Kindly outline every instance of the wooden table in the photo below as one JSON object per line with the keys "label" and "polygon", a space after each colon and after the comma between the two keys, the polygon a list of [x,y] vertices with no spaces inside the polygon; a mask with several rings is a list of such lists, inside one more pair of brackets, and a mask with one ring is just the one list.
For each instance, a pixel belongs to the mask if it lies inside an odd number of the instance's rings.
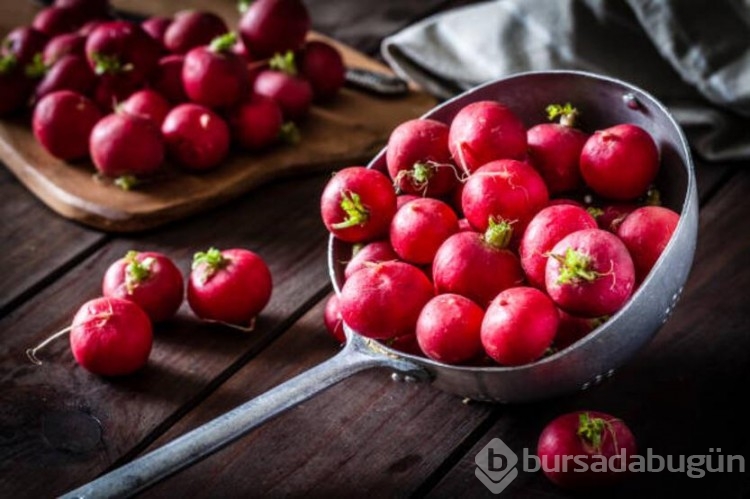
{"label": "wooden table", "polygon": [[[30,195],[4,168],[0,168],[0,264],[2,279],[0,297],[0,494],[4,497],[48,497],[68,491],[188,431],[333,355],[339,349],[322,325],[323,304],[330,291],[325,259],[325,233],[316,208],[327,175],[314,175],[273,183],[219,209],[144,234],[110,236],[61,219]],[[541,403],[508,406],[468,403],[425,384],[395,383],[384,369],[362,372],[293,409],[202,462],[144,492],[145,497],[373,496],[492,497],[474,474],[474,457],[492,438],[500,437],[513,449],[534,448],[543,425],[558,415],[574,409],[595,409],[615,414],[630,423],[641,449],[662,455],[707,454],[710,448],[750,459],[750,432],[742,409],[750,382],[750,171],[747,164],[698,164],[701,211],[699,243],[692,274],[673,317],[647,348],[611,379],[594,389]],[[246,247],[265,256],[275,279],[274,295],[252,335],[197,323],[184,305],[175,321],[159,329],[148,366],[138,374],[120,379],[102,379],[77,367],[64,340],[40,354],[47,362],[39,368],[27,362],[24,349],[67,325],[79,304],[100,294],[100,279],[107,266],[131,248],[169,253],[186,272],[193,252],[211,247]],[[309,0],[316,29],[374,55],[382,37],[422,17],[463,2],[433,0],[422,2],[341,2]],[[748,497],[750,486],[746,473],[714,473],[700,479],[664,472],[636,474],[618,488],[596,493],[591,497]],[[521,473],[504,493],[506,497],[568,497],[538,473]],[[4,0],[0,14],[28,19],[33,10],[26,3]],[[172,12],[177,2],[146,3],[155,12]],[[180,6],[212,5],[214,10],[232,6],[194,1]]]}

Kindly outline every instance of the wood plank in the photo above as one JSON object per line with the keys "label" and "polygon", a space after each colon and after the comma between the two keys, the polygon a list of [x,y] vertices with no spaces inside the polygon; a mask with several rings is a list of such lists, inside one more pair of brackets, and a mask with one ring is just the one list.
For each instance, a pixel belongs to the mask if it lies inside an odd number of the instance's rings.
{"label": "wood plank", "polygon": [[[384,497],[409,495],[460,441],[462,437],[487,416],[488,406],[462,404],[461,399],[424,385],[397,383],[391,380],[387,370],[377,369],[358,374],[286,413],[204,461],[154,487],[144,497],[188,496],[195,497],[260,497],[303,496],[323,497],[371,494]],[[291,329],[239,372],[155,443],[159,445],[230,409],[331,356],[338,349],[322,326],[323,300]]]}
{"label": "wood plank", "polygon": [[56,216],[41,203],[33,199],[23,187],[4,168],[0,168],[0,236],[2,240],[2,250],[0,258],[3,282],[0,292],[0,316],[4,315],[17,304],[29,297],[39,288],[62,273],[71,265],[98,246],[104,239],[103,235]]}
{"label": "wood plank", "polygon": [[[159,435],[182,412],[196,403],[283,330],[329,287],[325,256],[325,231],[315,209],[326,177],[316,176],[292,182],[276,182],[237,203],[196,218],[189,224],[178,224],[137,238],[117,239],[0,321],[4,339],[0,347],[0,489],[9,496],[54,496],[94,477],[153,433]],[[175,322],[158,328],[150,362],[142,372],[118,379],[103,379],[90,374],[75,365],[65,340],[58,341],[40,354],[44,366],[31,366],[24,354],[25,349],[68,324],[79,304],[100,294],[100,278],[108,265],[130,248],[160,250],[172,256],[186,273],[193,252],[213,245],[220,248],[246,247],[260,253],[269,264],[275,281],[273,297],[251,335],[195,321],[184,304]]]}
{"label": "wood plank", "polygon": [[[496,423],[431,490],[430,497],[489,497],[489,492],[474,476],[474,455],[495,436],[501,438],[518,453],[525,447],[533,449],[544,425],[558,415],[571,410],[590,409],[611,412],[628,422],[636,435],[642,452],[647,448],[660,455],[706,455],[710,448],[721,448],[724,455],[750,455],[750,441],[743,412],[738,410],[737,401],[744,399],[750,378],[750,337],[746,334],[750,320],[750,273],[742,271],[750,260],[750,240],[747,236],[750,201],[746,194],[750,188],[750,172],[742,171],[737,174],[702,211],[698,245],[694,266],[683,297],[671,319],[650,345],[610,380],[591,391],[544,403],[498,409]],[[750,489],[750,479],[746,473],[714,473],[698,480],[678,473],[637,473],[620,487],[606,490],[607,497],[632,497],[636,496],[739,497]],[[567,497],[539,474],[520,474],[505,494],[522,493],[524,497]]]}

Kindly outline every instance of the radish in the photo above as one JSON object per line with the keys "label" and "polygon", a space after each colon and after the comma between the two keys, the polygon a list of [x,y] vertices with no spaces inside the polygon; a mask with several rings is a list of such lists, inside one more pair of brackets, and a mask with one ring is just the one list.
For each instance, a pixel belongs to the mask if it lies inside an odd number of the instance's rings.
{"label": "radish", "polygon": [[447,194],[459,184],[457,171],[452,161],[448,143],[449,127],[443,123],[429,119],[413,119],[400,124],[390,134],[386,150],[386,162],[388,171],[396,186],[402,192],[434,197]]}
{"label": "radish", "polygon": [[390,226],[390,241],[397,254],[405,261],[415,264],[431,264],[438,249],[447,238],[458,231],[458,219],[452,209],[445,203],[436,199],[422,198],[409,203],[395,213]]}
{"label": "radish", "polygon": [[88,21],[75,32],[85,37],[87,37],[97,28],[104,23],[109,22],[105,19],[95,19],[97,20]]}
{"label": "radish", "polygon": [[418,317],[423,307],[434,296],[432,284],[418,268],[403,262],[385,262],[364,267],[350,276],[341,290],[339,305],[342,317],[347,325],[360,334],[369,338],[386,340],[414,334]]}
{"label": "radish", "polygon": [[97,169],[101,174],[111,177],[120,177],[119,185],[127,190],[130,186],[131,177],[139,177],[152,175],[160,169],[163,163],[165,151],[159,128],[150,119],[118,111],[103,118],[92,129],[89,141],[90,154]]}
{"label": "radish", "polygon": [[38,12],[35,16],[32,22],[32,27],[50,37],[65,33],[68,33],[76,30],[88,19],[84,19],[80,12],[69,7],[47,7]]}
{"label": "radish", "polygon": [[541,174],[549,190],[553,194],[577,189],[583,185],[579,167],[579,161],[582,149],[590,135],[574,128],[578,111],[569,104],[563,105],[551,105],[546,108],[550,121],[560,117],[560,123],[547,123],[534,126],[527,131],[528,153],[531,163]]}
{"label": "radish", "polygon": [[326,101],[334,98],[345,83],[345,69],[343,59],[339,51],[333,46],[325,42],[314,40],[306,43],[303,48],[299,57],[299,66],[300,74],[311,84],[315,101]]}
{"label": "radish", "polygon": [[185,92],[191,101],[212,108],[227,108],[235,105],[243,100],[248,90],[248,73],[245,61],[239,56],[230,51],[236,40],[236,35],[232,32],[213,39],[210,45],[193,48],[186,54],[182,70],[182,79]]}
{"label": "radish", "polygon": [[89,137],[93,128],[101,118],[101,113],[95,104],[87,98],[70,91],[64,90],[47,94],[36,104],[32,119],[32,128],[34,135],[38,141],[51,155],[64,160],[73,160],[82,158],[87,156],[89,151]]}
{"label": "radish", "polygon": [[545,272],[548,254],[555,244],[568,234],[579,230],[597,228],[597,224],[593,217],[584,209],[576,206],[562,205],[548,206],[537,213],[528,225],[522,236],[519,248],[520,261],[529,283],[533,286],[543,290],[545,285]]}
{"label": "radish", "polygon": [[397,210],[399,210],[408,203],[418,199],[422,199],[422,197],[417,195],[407,194],[401,194],[397,196]]}
{"label": "radish", "polygon": [[121,105],[121,110],[128,114],[144,117],[152,121],[159,129],[170,110],[170,105],[161,95],[153,90],[145,89],[136,92],[131,95]]}
{"label": "radish", "polygon": [[168,51],[178,54],[184,54],[196,47],[207,45],[215,38],[230,31],[224,21],[218,16],[210,12],[200,11],[181,11],[174,16],[173,21],[164,33],[163,42]]}
{"label": "radish", "polygon": [[158,64],[160,51],[158,43],[151,38],[140,26],[126,21],[110,21],[100,25],[88,36],[85,47],[86,56],[92,68],[97,75],[119,76],[136,84],[144,83]]}
{"label": "radish", "polygon": [[301,120],[308,114],[313,96],[311,84],[306,80],[297,76],[297,71],[292,52],[288,52],[285,56],[278,55],[271,60],[271,69],[261,70],[255,77],[253,83],[253,89],[256,94],[263,95],[272,99],[278,103],[286,119],[297,122]]}
{"label": "radish", "polygon": [[340,343],[345,343],[346,339],[345,333],[343,327],[343,321],[339,307],[339,300],[337,294],[332,294],[326,302],[324,312],[324,323],[327,330],[332,337]]}
{"label": "radish", "polygon": [[351,259],[347,263],[345,267],[345,278],[348,279],[352,274],[366,266],[371,264],[375,264],[388,261],[397,261],[399,258],[388,239],[379,241],[374,241],[367,244],[355,251]]}
{"label": "radish", "polygon": [[229,117],[230,129],[235,140],[242,148],[253,151],[261,150],[269,147],[278,142],[283,124],[283,116],[280,108],[273,100],[259,95],[254,95],[232,111]]}
{"label": "radish", "polygon": [[338,171],[327,184],[321,197],[321,215],[326,228],[337,238],[347,242],[355,243],[368,241],[383,237],[388,234],[391,221],[396,211],[396,196],[388,178],[381,172],[363,167],[355,166]]}
{"label": "radish", "polygon": [[594,133],[587,141],[580,155],[580,168],[585,183],[595,192],[604,197],[617,200],[631,200],[645,194],[649,186],[654,180],[659,168],[659,151],[652,137],[644,129],[632,124],[621,124]]}
{"label": "radish", "polygon": [[91,95],[97,82],[96,77],[91,70],[85,58],[78,55],[66,55],[60,59],[51,67],[46,72],[43,78],[37,85],[35,91],[35,99],[38,100],[44,96],[52,92],[62,90],[69,90],[85,96]]}
{"label": "radish", "polygon": [[[606,413],[594,411],[575,411],[556,418],[545,427],[538,440],[537,451],[544,474],[554,483],[562,488],[577,490],[612,485],[622,480],[633,456],[638,454],[634,435],[622,420]],[[605,459],[608,463],[614,463],[620,471],[610,468],[604,464]],[[625,456],[618,460],[612,456]]]}
{"label": "radish", "polygon": [[238,27],[240,35],[247,50],[257,58],[268,58],[277,53],[296,50],[302,46],[311,25],[310,17],[306,7],[300,0],[256,0],[249,5],[240,19]]}
{"label": "radish", "polygon": [[473,227],[481,231],[485,231],[491,218],[506,220],[513,224],[514,230],[519,237],[533,216],[548,204],[549,200],[547,188],[541,176],[529,164],[514,160],[507,159],[490,162],[479,169],[465,182],[462,194],[462,211]]}
{"label": "radish", "polygon": [[91,300],[82,305],[75,315],[71,326],[51,336],[34,348],[27,350],[27,354],[33,363],[42,364],[36,357],[36,352],[57,338],[70,332],[69,338],[71,350],[77,363],[90,372],[104,376],[118,376],[130,374],[144,367],[147,362],[152,346],[153,338],[151,322],[145,312],[133,302],[117,298],[103,297]]}
{"label": "radish", "polygon": [[450,126],[449,145],[453,158],[462,169],[468,174],[472,173],[485,164],[500,159],[522,159],[526,156],[527,146],[526,130],[522,121],[507,107],[499,102],[491,101],[480,101],[469,104],[460,110],[453,119]]}
{"label": "radish", "polygon": [[167,50],[164,41],[166,32],[174,20],[170,17],[155,16],[147,19],[140,24],[141,28],[162,47],[165,52]]}
{"label": "radish", "polygon": [[59,60],[66,55],[85,56],[85,47],[86,37],[76,33],[67,33],[56,36],[49,41],[44,48],[42,59],[45,65],[50,66],[54,65]]}
{"label": "radish", "polygon": [[559,324],[556,336],[555,335],[554,346],[560,350],[564,349],[586,336],[602,324],[607,320],[607,316],[596,318],[582,317],[574,316],[559,308]]}
{"label": "radish", "polygon": [[494,360],[502,365],[515,366],[526,364],[539,359],[547,350],[553,342],[559,321],[558,309],[547,295],[535,288],[527,287],[513,287],[500,292],[487,308],[481,327],[481,341],[486,353]]}
{"label": "radish", "polygon": [[622,222],[616,230],[616,234],[624,243],[632,257],[635,268],[637,283],[642,282],[651,270],[670,240],[675,230],[680,218],[679,214],[665,207],[653,206],[646,206],[637,209],[628,215]]}
{"label": "radish", "polygon": [[508,288],[520,285],[524,278],[522,269],[516,255],[507,248],[512,236],[513,230],[508,222],[495,222],[493,219],[484,234],[469,231],[456,233],[447,239],[440,247],[435,256],[432,267],[432,275],[437,293],[454,293],[467,297],[485,308],[497,294]]}
{"label": "radish", "polygon": [[140,306],[153,322],[161,322],[172,318],[182,303],[184,292],[184,284],[181,272],[169,258],[161,253],[129,251],[124,257],[111,264],[105,273],[102,285],[103,296],[123,299],[131,301]]}
{"label": "radish", "polygon": [[431,299],[423,308],[419,316],[416,327],[416,335],[420,349],[431,359],[450,364],[459,364],[467,362],[479,356],[482,351],[482,345],[480,337],[480,330],[484,314],[483,309],[467,298],[454,294],[441,294]]}
{"label": "radish", "polygon": [[0,58],[0,117],[8,116],[24,108],[33,89],[33,84],[30,79],[26,77],[22,68],[18,63],[15,55],[9,54]]}
{"label": "radish", "polygon": [[184,63],[184,55],[170,55],[160,59],[155,69],[151,79],[151,87],[173,104],[177,104],[187,102],[188,98],[185,92],[182,80],[182,71]]}
{"label": "radish", "polygon": [[458,220],[458,228],[459,232],[473,232],[474,230],[473,228],[466,218],[462,218]]}
{"label": "radish", "polygon": [[188,283],[187,299],[192,310],[201,319],[215,321],[242,328],[252,328],[256,317],[269,302],[272,291],[272,276],[266,263],[258,254],[245,249],[231,249],[220,251],[214,247],[205,252],[195,253]]}
{"label": "radish", "polygon": [[546,265],[545,278],[547,292],[559,307],[570,313],[587,317],[596,317],[613,314],[621,308],[632,294],[635,282],[635,272],[632,259],[622,241],[616,236],[600,229],[584,229],[570,234],[561,239],[552,249]]}
{"label": "radish", "polygon": [[126,71],[114,74],[103,74],[98,76],[98,80],[93,92],[93,98],[103,111],[110,112],[114,110],[123,101],[142,87],[142,82],[137,80],[137,74]]}
{"label": "radish", "polygon": [[7,34],[0,45],[0,56],[14,55],[16,61],[19,65],[24,66],[32,62],[36,55],[44,51],[49,39],[47,35],[40,31],[30,26],[22,26],[14,29]]}
{"label": "radish", "polygon": [[229,153],[230,137],[228,126],[224,120],[208,108],[195,104],[181,104],[170,111],[164,120],[162,126],[162,132],[169,156],[180,166],[186,169],[196,171],[203,171],[213,169],[219,166]]}

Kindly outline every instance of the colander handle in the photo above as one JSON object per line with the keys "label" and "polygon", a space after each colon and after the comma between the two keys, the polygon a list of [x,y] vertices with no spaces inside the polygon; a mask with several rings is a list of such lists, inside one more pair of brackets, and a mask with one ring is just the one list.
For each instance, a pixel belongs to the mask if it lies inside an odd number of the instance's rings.
{"label": "colander handle", "polygon": [[62,496],[69,499],[112,498],[129,497],[223,448],[265,422],[358,372],[373,367],[387,367],[418,378],[427,376],[422,368],[405,360],[388,356],[378,351],[376,344],[355,335],[348,335],[347,344],[337,355],[203,425],[179,437],[167,444]]}

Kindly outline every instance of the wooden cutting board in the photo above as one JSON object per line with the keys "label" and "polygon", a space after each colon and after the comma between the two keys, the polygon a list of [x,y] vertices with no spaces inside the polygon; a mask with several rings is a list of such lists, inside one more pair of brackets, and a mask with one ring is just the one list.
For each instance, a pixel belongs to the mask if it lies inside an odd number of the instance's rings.
{"label": "wooden cutting board", "polygon": [[[330,171],[340,167],[366,163],[385,144],[392,129],[401,122],[419,116],[435,105],[435,99],[413,89],[407,97],[385,98],[345,88],[333,102],[313,107],[310,116],[301,127],[302,140],[297,145],[283,145],[262,154],[248,153],[235,150],[219,169],[201,174],[190,174],[168,165],[163,175],[130,191],[123,191],[109,181],[97,178],[92,163],[71,164],[55,159],[38,144],[30,130],[29,117],[0,121],[0,159],[30,191],[54,211],[65,217],[104,231],[125,232],[144,230],[197,213],[235,198],[273,179],[311,172]],[[348,67],[363,68],[390,73],[387,67],[349,47],[313,33],[312,38],[324,39],[338,46]],[[12,27],[5,18],[3,24],[3,33]]]}

